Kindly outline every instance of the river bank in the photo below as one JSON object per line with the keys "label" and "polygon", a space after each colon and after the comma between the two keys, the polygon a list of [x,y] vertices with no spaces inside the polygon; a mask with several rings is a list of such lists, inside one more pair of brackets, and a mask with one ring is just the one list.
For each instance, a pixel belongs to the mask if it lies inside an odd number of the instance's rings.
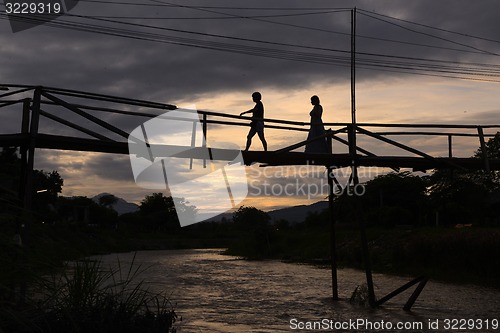
{"label": "river bank", "polygon": [[[39,271],[50,270],[67,260],[72,260],[91,255],[132,251],[200,248],[226,248],[226,254],[251,259],[274,259],[294,262],[309,263],[328,266],[330,262],[330,234],[328,228],[323,227],[279,228],[275,226],[245,231],[216,223],[206,223],[176,230],[153,233],[149,232],[133,232],[101,228],[37,225],[31,231],[31,243],[22,249],[5,240],[2,246],[4,255],[0,256],[4,268],[14,265],[13,259],[23,253],[32,267]],[[371,264],[375,272],[405,276],[415,276],[424,274],[433,279],[446,282],[474,284],[488,286],[500,289],[500,228],[368,228],[367,232]],[[339,267],[363,269],[360,235],[357,228],[347,227],[338,227],[336,234],[336,245]]]}
{"label": "river bank", "polygon": [[[500,264],[500,230],[495,228],[412,228],[368,228],[366,233],[368,241],[371,265],[374,271],[380,273],[415,277],[422,274],[440,281],[456,283],[469,283],[499,288]],[[307,228],[302,230],[290,229],[277,231],[258,246],[256,240],[234,244],[227,250],[226,254],[237,255],[252,258],[269,258],[330,265],[330,233],[323,228]],[[339,267],[364,269],[359,229],[339,226],[336,231],[336,249]]]}

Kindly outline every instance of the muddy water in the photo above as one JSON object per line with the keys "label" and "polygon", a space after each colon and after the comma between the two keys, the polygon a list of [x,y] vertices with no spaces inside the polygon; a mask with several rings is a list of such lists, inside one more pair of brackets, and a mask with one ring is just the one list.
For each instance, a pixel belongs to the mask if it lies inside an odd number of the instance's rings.
{"label": "muddy water", "polygon": [[[150,267],[142,276],[153,290],[169,292],[177,313],[183,319],[177,323],[177,332],[306,332],[310,331],[341,332],[500,332],[500,291],[471,285],[454,285],[429,281],[410,313],[401,309],[414,288],[409,290],[376,309],[370,309],[358,304],[348,302],[355,288],[365,282],[364,272],[342,268],[338,273],[339,295],[341,300],[334,303],[331,299],[331,278],[329,270],[306,265],[284,263],[277,261],[246,261],[235,257],[219,255],[220,250],[181,250],[177,251],[145,251],[136,253],[135,262]],[[377,297],[382,297],[411,279],[375,274],[374,279]],[[103,262],[114,263],[119,258],[122,266],[132,261],[133,253],[103,256]]]}

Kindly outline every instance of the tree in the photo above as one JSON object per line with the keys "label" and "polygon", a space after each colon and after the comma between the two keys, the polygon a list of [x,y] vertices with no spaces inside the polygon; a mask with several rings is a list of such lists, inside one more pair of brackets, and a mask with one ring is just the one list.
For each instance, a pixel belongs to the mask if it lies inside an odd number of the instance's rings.
{"label": "tree", "polygon": [[241,225],[248,226],[263,226],[267,225],[270,220],[269,215],[263,211],[251,206],[249,207],[242,206],[237,209],[233,214],[233,222]]}
{"label": "tree", "polygon": [[247,257],[252,258],[260,258],[270,254],[271,252],[271,246],[270,244],[275,234],[275,230],[269,226],[270,218],[268,214],[254,207],[249,207],[241,206],[238,210],[233,213],[233,222],[240,232],[237,247],[243,250]]}
{"label": "tree", "polygon": [[139,208],[140,214],[143,215],[147,227],[159,230],[175,229],[179,227],[179,222],[176,209],[179,210],[179,214],[192,214],[192,215],[196,214],[196,207],[189,205],[187,201],[183,198],[175,198],[175,205],[174,200],[171,196],[166,197],[161,193],[154,193],[151,195],[147,195],[141,202]]}
{"label": "tree", "polygon": [[162,194],[164,193],[154,193],[151,195],[147,195],[141,202],[139,207],[141,214],[147,215],[149,214],[161,212],[168,212],[169,214],[174,213],[175,215],[175,208],[173,200],[171,196],[167,197]]}
{"label": "tree", "polygon": [[111,208],[111,206],[115,204],[118,200],[119,199],[115,196],[111,194],[105,194],[101,196],[100,196],[98,200],[99,205],[103,206],[104,207]]}
{"label": "tree", "polygon": [[96,225],[103,227],[114,228],[118,222],[118,216],[117,212],[110,208],[98,204],[91,199],[83,196],[73,197],[69,198],[61,197],[58,198],[58,211],[61,218],[67,222],[74,224],[87,225],[87,224]]}
{"label": "tree", "polygon": [[[430,201],[435,210],[440,213],[441,219],[445,224],[470,223],[483,224],[488,217],[488,214],[496,203],[489,203],[491,194],[500,190],[500,171],[495,171],[487,172],[483,170],[436,170],[431,177],[431,185],[429,188],[429,193]],[[487,156],[490,158],[500,158],[500,131],[485,143]],[[480,159],[483,158],[483,152],[480,146],[471,157]]]}
{"label": "tree", "polygon": [[363,196],[358,197],[346,191],[340,196],[336,198],[336,214],[340,220],[349,221],[353,219],[356,212],[370,224],[386,225],[390,226],[400,224],[421,224],[424,220],[425,214],[427,210],[427,200],[426,191],[428,184],[428,177],[422,177],[414,175],[409,172],[400,172],[378,176],[365,184],[365,190]]}
{"label": "tree", "polygon": [[[497,132],[494,137],[491,138],[485,143],[487,156],[490,158],[500,158],[500,132]],[[474,155],[474,157],[479,158],[483,158],[483,154],[482,149],[480,146],[476,151]]]}
{"label": "tree", "polygon": [[37,214],[39,219],[44,220],[52,220],[51,223],[57,218],[56,205],[58,198],[58,194],[62,192],[62,188],[64,181],[57,171],[47,172],[40,170],[33,170],[33,209]]}

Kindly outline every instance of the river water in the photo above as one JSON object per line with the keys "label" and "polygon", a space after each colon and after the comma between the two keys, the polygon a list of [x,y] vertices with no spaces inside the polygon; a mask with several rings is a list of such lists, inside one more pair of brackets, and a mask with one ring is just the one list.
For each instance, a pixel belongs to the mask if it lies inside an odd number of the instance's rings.
{"label": "river water", "polygon": [[[278,261],[247,261],[234,257],[221,255],[220,250],[212,249],[197,250],[150,251],[136,252],[135,262],[149,268],[140,276],[152,289],[168,293],[180,319],[176,324],[177,332],[211,332],[215,333],[230,332],[310,332],[314,331],[335,332],[500,332],[500,291],[471,285],[454,285],[429,281],[410,312],[402,309],[414,287],[374,310],[349,301],[354,289],[365,282],[364,272],[350,269],[338,270],[338,280],[340,301],[331,301],[331,270],[307,265],[285,263]],[[378,274],[374,274],[375,293],[380,298],[411,279]],[[111,264],[119,260],[123,268],[135,258],[133,253],[105,255],[102,262]]]}

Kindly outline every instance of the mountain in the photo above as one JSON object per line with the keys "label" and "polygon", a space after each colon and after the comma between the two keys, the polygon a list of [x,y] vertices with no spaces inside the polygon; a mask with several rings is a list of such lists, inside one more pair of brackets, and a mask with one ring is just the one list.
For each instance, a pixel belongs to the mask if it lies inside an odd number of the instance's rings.
{"label": "mountain", "polygon": [[[139,207],[135,204],[134,203],[130,203],[123,199],[115,196],[118,200],[113,204],[111,206],[112,210],[113,209],[120,215],[124,214],[138,211]],[[97,203],[99,203],[99,199],[102,197],[111,195],[113,194],[106,193],[102,193],[93,197],[92,200]]]}
{"label": "mountain", "polygon": [[304,221],[309,213],[313,213],[315,212],[319,213],[328,208],[328,201],[322,201],[309,205],[302,205],[284,208],[272,211],[267,212],[273,222],[282,219],[289,221],[291,224],[295,223],[299,223]]}
{"label": "mountain", "polygon": [[[288,207],[267,212],[270,217],[272,222],[282,219],[288,220],[291,224],[303,222],[306,218],[309,213],[319,213],[328,208],[328,201],[321,201],[310,205],[303,205]],[[232,213],[224,213],[208,220],[209,221],[220,221],[223,217],[228,221],[232,221]]]}

